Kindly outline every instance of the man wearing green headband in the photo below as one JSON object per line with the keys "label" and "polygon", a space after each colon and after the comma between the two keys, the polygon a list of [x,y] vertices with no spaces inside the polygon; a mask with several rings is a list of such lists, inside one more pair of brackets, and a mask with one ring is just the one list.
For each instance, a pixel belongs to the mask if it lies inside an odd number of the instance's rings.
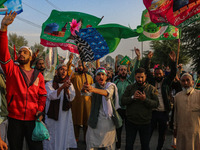
{"label": "man wearing green headband", "polygon": [[[92,100],[91,111],[90,116],[88,122],[88,128],[87,132],[86,137],[87,150],[95,150],[99,148],[102,148],[108,150],[115,150],[116,136],[116,126],[111,118],[117,111],[115,110],[119,108],[118,100],[118,96],[117,89],[116,85],[110,82],[106,82],[107,78],[107,72],[105,68],[98,68],[96,72],[96,83],[92,85],[92,86],[86,83],[84,84],[83,89],[84,90],[88,92],[92,93]],[[114,103],[115,101],[115,107],[110,106]],[[113,95],[115,95],[114,97],[113,99]]]}

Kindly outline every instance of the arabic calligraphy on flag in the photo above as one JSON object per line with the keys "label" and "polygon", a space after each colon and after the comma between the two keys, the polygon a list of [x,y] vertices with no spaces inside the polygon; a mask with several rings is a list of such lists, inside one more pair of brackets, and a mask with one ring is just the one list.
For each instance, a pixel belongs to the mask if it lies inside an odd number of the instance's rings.
{"label": "arabic calligraphy on flag", "polygon": [[[195,21],[200,19],[200,16],[198,15],[200,12],[200,0],[143,0],[144,4],[150,13],[151,21],[155,23],[167,23],[173,25],[173,26],[182,27],[191,23]],[[183,23],[186,21],[187,21],[187,23]]]}

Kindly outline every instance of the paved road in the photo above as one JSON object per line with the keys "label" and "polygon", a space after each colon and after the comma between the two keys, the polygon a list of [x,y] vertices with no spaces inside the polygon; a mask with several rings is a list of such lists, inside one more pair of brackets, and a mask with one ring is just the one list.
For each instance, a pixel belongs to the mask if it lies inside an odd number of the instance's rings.
{"label": "paved road", "polygon": [[[167,131],[166,135],[166,139],[164,145],[163,150],[172,150],[171,146],[172,144],[172,133],[169,131]],[[159,133],[155,130],[150,142],[150,150],[156,150],[157,142],[158,134]],[[83,132],[81,129],[80,136],[80,141],[78,142],[78,150],[84,150],[86,149],[86,146],[84,142],[83,141]],[[134,145],[134,150],[141,150],[140,142],[138,134]],[[122,136],[122,141],[121,150],[125,150],[125,129],[123,129]],[[28,150],[28,147],[25,143],[23,149],[24,150]],[[73,150],[77,150],[77,149],[70,149]]]}
{"label": "paved road", "polygon": [[[171,146],[172,144],[172,133],[169,131],[167,131],[166,135],[166,139],[164,145],[163,150],[172,150]],[[156,150],[157,142],[158,134],[159,133],[155,130],[150,142],[150,150]],[[141,150],[140,142],[138,134],[134,145],[134,150]],[[78,143],[78,150],[85,150],[86,145],[85,144],[83,141],[84,140],[80,140]],[[122,145],[121,150],[125,150],[125,129],[123,129],[122,136]],[[80,139],[84,138],[83,137],[83,135],[81,131]]]}

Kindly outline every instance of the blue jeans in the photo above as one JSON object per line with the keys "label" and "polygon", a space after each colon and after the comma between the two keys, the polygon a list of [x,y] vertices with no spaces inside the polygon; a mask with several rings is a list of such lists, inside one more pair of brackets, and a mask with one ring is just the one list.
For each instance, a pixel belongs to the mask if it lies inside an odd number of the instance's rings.
{"label": "blue jeans", "polygon": [[138,125],[134,124],[127,120],[125,127],[126,125],[126,150],[133,150],[135,139],[136,139],[137,131],[139,131],[140,141],[142,150],[150,150],[149,146],[150,128],[150,124]]}

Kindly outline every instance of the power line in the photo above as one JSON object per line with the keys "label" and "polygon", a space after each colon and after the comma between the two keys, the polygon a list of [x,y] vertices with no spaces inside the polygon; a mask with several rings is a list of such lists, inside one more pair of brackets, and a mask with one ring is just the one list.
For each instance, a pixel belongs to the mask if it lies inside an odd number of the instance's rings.
{"label": "power line", "polygon": [[18,16],[16,16],[16,18],[28,24],[41,29],[41,26],[30,21],[22,18]]}
{"label": "power line", "polygon": [[23,2],[22,3],[27,6],[40,13],[48,17],[48,15],[38,10],[27,4]]}
{"label": "power line", "polygon": [[60,11],[62,10],[55,5],[47,0],[45,0],[46,2],[50,4],[50,5],[56,9],[60,10]]}

